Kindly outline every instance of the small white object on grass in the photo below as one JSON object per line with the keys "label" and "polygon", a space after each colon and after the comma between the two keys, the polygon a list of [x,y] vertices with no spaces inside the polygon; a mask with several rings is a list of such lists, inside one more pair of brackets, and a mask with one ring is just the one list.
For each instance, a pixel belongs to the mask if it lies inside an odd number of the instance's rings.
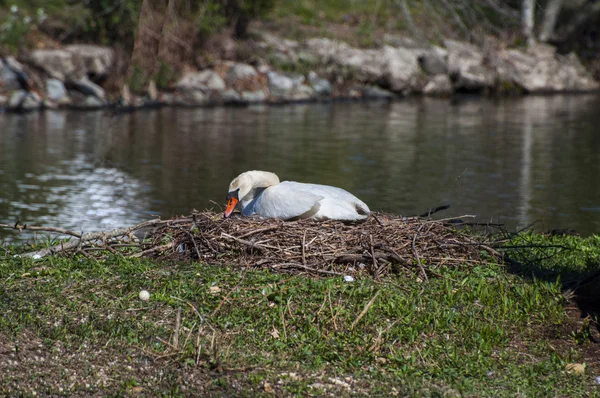
{"label": "small white object on grass", "polygon": [[37,254],[36,254],[32,256],[32,258],[38,260],[36,259],[41,259],[42,257],[41,255]]}
{"label": "small white object on grass", "polygon": [[600,376],[596,376],[595,379],[596,384],[599,384],[600,386]]}
{"label": "small white object on grass", "polygon": [[144,290],[141,290],[139,294],[139,298],[143,301],[148,301],[150,297],[150,293],[148,291]]}
{"label": "small white object on grass", "polygon": [[349,275],[345,275],[343,278],[345,282],[354,282],[355,279],[353,277]]}

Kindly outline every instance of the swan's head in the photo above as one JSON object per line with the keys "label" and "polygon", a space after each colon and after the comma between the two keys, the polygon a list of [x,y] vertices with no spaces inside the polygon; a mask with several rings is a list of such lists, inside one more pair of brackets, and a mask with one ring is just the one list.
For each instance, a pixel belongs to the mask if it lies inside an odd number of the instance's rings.
{"label": "swan's head", "polygon": [[226,198],[227,202],[227,205],[224,216],[229,217],[234,210],[239,207],[244,208],[249,202],[253,200],[258,190],[279,184],[279,179],[277,175],[273,173],[264,171],[253,170],[242,173],[230,183],[228,193]]}

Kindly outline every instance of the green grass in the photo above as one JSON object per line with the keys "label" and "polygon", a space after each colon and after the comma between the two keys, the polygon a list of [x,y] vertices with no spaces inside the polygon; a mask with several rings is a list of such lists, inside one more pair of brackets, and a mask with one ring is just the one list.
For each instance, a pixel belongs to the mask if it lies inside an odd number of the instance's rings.
{"label": "green grass", "polygon": [[[437,269],[439,276],[423,283],[417,276],[405,278],[390,277],[378,283],[367,277],[348,284],[337,278],[320,278],[200,264],[167,263],[110,256],[102,260],[51,258],[37,261],[12,257],[19,248],[9,247],[0,251],[0,373],[5,375],[0,381],[1,395],[57,393],[134,395],[140,393],[174,395],[198,394],[247,396],[268,395],[275,391],[287,395],[355,394],[364,395],[459,396],[577,396],[599,393],[593,381],[598,365],[590,362],[584,377],[565,373],[566,363],[585,362],[585,348],[592,344],[583,336],[568,332],[574,321],[566,316],[560,281],[522,278],[509,273],[500,265],[483,265],[462,269]],[[580,249],[573,253],[563,252],[544,265],[558,271],[568,264],[590,270],[600,254],[598,238],[552,238]],[[178,310],[181,321],[177,350],[173,346]],[[146,288],[152,295],[148,302],[140,301],[137,293]],[[373,304],[359,317],[374,296]],[[531,239],[546,240],[534,234]]]}

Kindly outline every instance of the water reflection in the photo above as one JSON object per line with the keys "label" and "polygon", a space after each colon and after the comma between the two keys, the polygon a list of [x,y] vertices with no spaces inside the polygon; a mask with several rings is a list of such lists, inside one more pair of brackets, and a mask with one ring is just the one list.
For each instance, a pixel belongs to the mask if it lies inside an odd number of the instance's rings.
{"label": "water reflection", "polygon": [[482,222],[492,219],[513,228],[541,220],[541,228],[573,228],[585,234],[600,232],[600,169],[599,98],[594,96],[555,96],[513,99],[475,99],[456,102],[432,99],[413,99],[390,104],[378,102],[304,105],[269,107],[194,109],[167,109],[118,115],[102,112],[50,112],[26,115],[0,115],[0,222],[24,222],[55,225],[88,231],[124,226],[157,215],[170,216],[221,204],[229,181],[242,170],[263,169],[277,172],[281,178],[336,185],[350,190],[375,209],[410,215],[447,202],[453,205],[452,214],[477,214]]}

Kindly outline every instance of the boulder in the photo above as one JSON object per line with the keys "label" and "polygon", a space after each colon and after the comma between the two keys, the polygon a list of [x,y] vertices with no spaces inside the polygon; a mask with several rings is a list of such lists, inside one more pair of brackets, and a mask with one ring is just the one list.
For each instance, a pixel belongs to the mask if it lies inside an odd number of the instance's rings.
{"label": "boulder", "polygon": [[496,74],[486,63],[483,55],[473,44],[448,39],[444,41],[448,54],[448,71],[454,83],[455,89],[470,91],[479,91],[487,89],[494,88],[496,84]]}
{"label": "boulder", "polygon": [[383,89],[377,86],[365,86],[360,89],[363,98],[376,99],[392,99],[398,97],[393,92]]}
{"label": "boulder", "polygon": [[154,80],[150,80],[147,91],[146,95],[146,99],[150,101],[158,101],[159,99],[159,94],[158,89]]}
{"label": "boulder", "polygon": [[448,65],[446,61],[447,53],[446,51],[440,48],[435,48],[421,54],[418,58],[419,64],[424,73],[434,76],[448,73]]}
{"label": "boulder", "polygon": [[232,64],[227,73],[226,78],[227,82],[232,84],[239,80],[243,80],[253,78],[257,75],[256,69],[252,66],[247,64],[239,63]]}
{"label": "boulder", "polygon": [[417,51],[404,48],[397,48],[388,46],[384,46],[382,50],[382,54],[386,67],[385,81],[386,85],[390,87],[391,91],[398,92],[405,92],[411,90],[414,86],[420,73],[420,67],[418,61],[419,52]]}
{"label": "boulder", "polygon": [[223,102],[228,103],[233,103],[240,102],[241,100],[241,96],[236,90],[232,89],[228,89],[228,90],[222,92],[221,94],[221,98]]}
{"label": "boulder", "polygon": [[303,84],[299,85],[294,89],[289,97],[289,99],[296,101],[304,101],[312,99],[315,97],[315,90],[311,87],[307,85]]}
{"label": "boulder", "polygon": [[91,77],[94,80],[106,77],[110,72],[115,60],[115,53],[113,49],[109,47],[89,44],[73,44],[65,47],[65,51],[73,54],[76,59],[79,60],[84,73]]}
{"label": "boulder", "polygon": [[189,72],[183,75],[176,84],[176,88],[183,91],[192,91],[196,90],[207,91],[211,90],[220,91],[225,90],[226,86],[224,80],[215,72],[211,70],[205,70],[197,72]]}
{"label": "boulder", "polygon": [[75,77],[77,70],[75,60],[72,53],[64,49],[37,49],[31,51],[28,56],[28,60],[35,66],[43,70],[51,77],[65,82],[68,78]]}
{"label": "boulder", "polygon": [[427,95],[438,96],[446,96],[452,94],[453,90],[452,83],[448,75],[446,74],[439,74],[432,77],[427,83],[423,89],[423,93]]}
{"label": "boulder", "polygon": [[133,95],[128,85],[124,84],[121,89],[120,95],[118,101],[118,105],[122,107],[139,107],[143,105],[143,100],[138,96]]}
{"label": "boulder", "polygon": [[10,63],[6,60],[0,60],[0,92],[8,92],[24,88],[21,85],[19,78],[19,73],[12,68]]}
{"label": "boulder", "polygon": [[195,106],[199,106],[209,104],[210,100],[209,94],[203,91],[199,90],[192,90],[184,93],[183,97],[181,97],[182,102],[179,102],[179,105]]}
{"label": "boulder", "polygon": [[84,108],[91,109],[101,108],[105,106],[106,104],[103,100],[93,95],[89,95],[85,97],[85,99],[78,105]]}
{"label": "boulder", "polygon": [[11,110],[18,111],[29,111],[41,108],[43,103],[40,97],[37,93],[33,92],[28,92],[24,90],[18,90],[13,93],[8,101],[7,108]]}
{"label": "boulder", "polygon": [[70,103],[70,99],[68,96],[67,91],[62,81],[54,78],[50,78],[46,80],[46,97],[51,101],[59,105],[66,104]]}
{"label": "boulder", "polygon": [[333,91],[331,83],[327,79],[321,78],[313,71],[311,71],[308,76],[308,79],[311,86],[316,93],[321,96],[327,96],[331,95],[332,91]]}
{"label": "boulder", "polygon": [[76,90],[87,96],[94,96],[103,101],[105,100],[106,96],[104,89],[98,85],[92,82],[86,75],[81,78],[76,80],[72,80],[71,83]]}
{"label": "boulder", "polygon": [[323,64],[331,64],[350,70],[356,79],[368,83],[383,83],[388,86],[394,91],[405,91],[410,89],[421,72],[418,61],[418,57],[425,50],[400,47],[384,46],[378,49],[364,49],[354,48],[345,43],[323,38],[316,38],[307,40],[307,50],[316,55]]}
{"label": "boulder", "polygon": [[252,103],[264,102],[266,100],[267,96],[263,90],[256,90],[254,91],[243,91],[241,94],[242,101]]}
{"label": "boulder", "polygon": [[305,81],[305,77],[303,75],[295,73],[284,73],[272,71],[267,73],[268,85],[270,92],[273,97],[281,98],[285,98],[290,97],[293,91],[298,87]]}
{"label": "boulder", "polygon": [[527,53],[515,49],[499,51],[493,63],[502,82],[517,86],[530,93],[542,92],[585,91],[598,90],[600,86],[583,66],[575,54],[570,54],[566,56],[556,55],[552,49],[548,49],[548,45],[538,44]]}

